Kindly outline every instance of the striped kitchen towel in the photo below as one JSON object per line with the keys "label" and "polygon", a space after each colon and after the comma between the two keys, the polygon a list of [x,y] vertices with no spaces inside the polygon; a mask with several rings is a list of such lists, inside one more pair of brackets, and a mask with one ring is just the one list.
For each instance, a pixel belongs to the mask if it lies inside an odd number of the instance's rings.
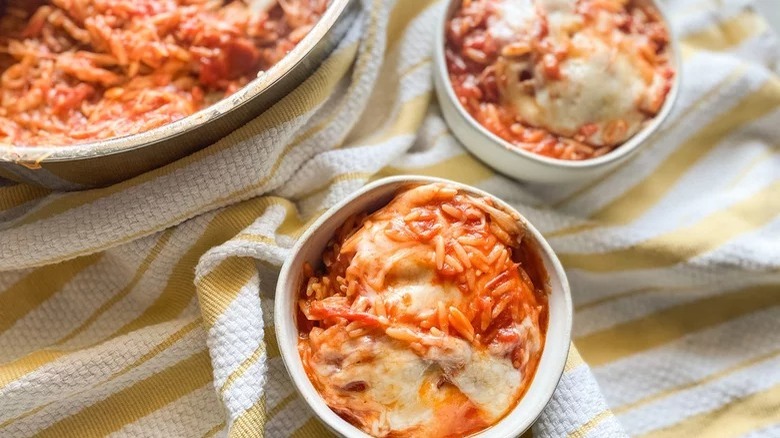
{"label": "striped kitchen towel", "polygon": [[0,183],[0,436],[100,436],[185,437],[218,436],[319,437],[329,435],[294,392],[283,367],[273,333],[272,297],[279,268],[298,235],[324,210],[371,179],[402,173],[433,175],[476,185],[512,203],[549,238],[569,273],[576,310],[573,348],[557,393],[530,432],[535,437],[702,436],[780,437],[780,94],[776,63],[780,52],[776,38],[748,1],[669,0],[673,23],[684,48],[681,97],[669,121],[637,158],[604,176],[583,183],[556,187],[519,184],[496,174],[466,153],[444,124],[432,94],[431,57],[434,24],[444,4],[431,0],[364,0],[362,17],[313,76],[264,114],[212,146],[172,164],[108,188],[63,194],[11,182]]}

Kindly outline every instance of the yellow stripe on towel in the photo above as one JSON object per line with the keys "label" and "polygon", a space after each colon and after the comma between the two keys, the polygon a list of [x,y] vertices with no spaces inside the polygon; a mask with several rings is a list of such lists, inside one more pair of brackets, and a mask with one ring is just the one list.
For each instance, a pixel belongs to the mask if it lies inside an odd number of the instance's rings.
{"label": "yellow stripe on towel", "polygon": [[209,353],[203,350],[157,373],[79,411],[73,415],[64,418],[34,436],[39,438],[70,436],[101,436],[121,429],[124,425],[132,423],[210,382],[212,377]]}
{"label": "yellow stripe on towel", "polygon": [[0,292],[0,333],[10,328],[13,324],[60,291],[62,287],[83,271],[98,262],[103,254],[94,254],[54,265],[39,267],[4,291]]}
{"label": "yellow stripe on towel", "polygon": [[40,199],[51,193],[51,190],[26,184],[15,184],[15,185],[4,187],[0,187],[0,211],[2,211],[17,207],[31,201]]}
{"label": "yellow stripe on towel", "polygon": [[775,219],[780,208],[780,180],[744,200],[706,217],[693,225],[672,231],[634,245],[629,248],[601,253],[575,254],[560,253],[559,258],[566,267],[598,272],[662,268],[688,261],[692,258],[707,253],[740,236],[760,228]]}
{"label": "yellow stripe on towel", "polygon": [[692,332],[716,326],[739,317],[780,304],[780,286],[776,284],[765,284],[728,292],[676,306],[636,320],[616,325],[608,329],[574,339],[575,343],[586,362],[592,366],[599,366],[670,342]]}
{"label": "yellow stripe on towel", "polygon": [[767,390],[736,399],[715,410],[696,415],[674,425],[642,436],[649,438],[705,437],[712,438],[723,438],[740,436],[772,425],[777,424],[780,410],[780,385],[776,385]]}
{"label": "yellow stripe on towel", "polygon": [[251,438],[263,435],[263,428],[265,424],[265,398],[261,396],[250,408],[245,411],[234,421],[229,430],[229,437],[234,438]]}
{"label": "yellow stripe on towel", "polygon": [[638,218],[661,200],[693,165],[714,148],[723,137],[747,124],[760,118],[780,107],[780,80],[772,78],[759,88],[745,97],[734,107],[717,117],[675,149],[653,173],[591,216],[613,225],[621,225],[630,223]]}
{"label": "yellow stripe on towel", "polygon": [[767,30],[766,24],[765,20],[752,10],[746,10],[737,15],[715,24],[697,32],[686,35],[683,39],[683,43],[695,49],[715,51],[724,51],[736,46],[751,38],[756,36]]}

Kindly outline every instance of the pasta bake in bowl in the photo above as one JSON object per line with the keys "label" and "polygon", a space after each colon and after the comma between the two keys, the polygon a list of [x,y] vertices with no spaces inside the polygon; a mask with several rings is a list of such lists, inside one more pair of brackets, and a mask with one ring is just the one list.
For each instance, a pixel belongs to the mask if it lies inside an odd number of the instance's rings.
{"label": "pasta bake in bowl", "polygon": [[356,0],[79,0],[39,0],[8,3],[0,16],[0,177],[26,182],[61,190],[83,189],[115,183],[169,163],[217,141],[259,115],[305,80],[338,43],[358,13],[359,7]]}
{"label": "pasta bake in bowl", "polygon": [[591,176],[613,167],[632,155],[668,114],[676,97],[679,79],[676,44],[659,5],[649,0],[453,0],[442,19],[435,51],[435,81],[444,115],[454,132],[471,152],[500,171],[521,180],[553,182]]}
{"label": "pasta bake in bowl", "polygon": [[450,181],[421,177],[393,177],[374,182],[328,211],[302,236],[282,269],[276,291],[275,327],[282,357],[296,388],[321,420],[334,431],[345,437],[447,437],[451,436],[514,437],[529,427],[549,400],[562,373],[569,347],[572,311],[567,280],[561,265],[539,232],[511,207],[485,192]]}

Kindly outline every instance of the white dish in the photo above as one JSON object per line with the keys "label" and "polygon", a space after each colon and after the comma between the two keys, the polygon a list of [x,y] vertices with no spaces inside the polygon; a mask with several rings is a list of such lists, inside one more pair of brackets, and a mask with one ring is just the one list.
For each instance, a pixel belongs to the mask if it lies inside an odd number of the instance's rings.
{"label": "white dish", "polygon": [[479,196],[489,196],[495,200],[498,207],[510,213],[521,221],[527,232],[526,236],[533,239],[536,243],[549,278],[549,321],[544,348],[536,373],[526,393],[511,412],[492,427],[472,436],[474,438],[504,438],[517,437],[530,427],[550,399],[562,374],[569,350],[572,319],[572,306],[568,282],[561,264],[544,238],[526,219],[510,206],[496,197],[472,187],[442,179],[413,176],[401,176],[382,179],[368,185],[329,210],[312,225],[300,239],[282,268],[277,285],[275,300],[275,330],[283,361],[297,390],[319,419],[336,434],[348,438],[364,438],[369,436],[340,417],[329,408],[309,379],[305,371],[297,349],[298,330],[295,318],[304,262],[308,262],[313,266],[319,265],[325,247],[336,231],[351,214],[373,211],[387,204],[401,187],[417,183],[443,182]]}
{"label": "white dish", "polygon": [[559,183],[581,180],[596,176],[616,167],[636,154],[649,136],[656,131],[669,114],[677,98],[680,81],[680,63],[678,46],[668,18],[659,2],[649,0],[656,8],[669,29],[670,47],[675,75],[671,88],[660,111],[637,133],[615,149],[602,156],[581,161],[563,160],[542,156],[517,147],[489,131],[473,118],[460,103],[451,85],[445,58],[445,33],[447,21],[459,6],[462,0],[450,0],[448,5],[438,24],[434,53],[434,81],[439,103],[446,121],[455,135],[468,150],[487,164],[500,172],[517,180],[546,183]]}

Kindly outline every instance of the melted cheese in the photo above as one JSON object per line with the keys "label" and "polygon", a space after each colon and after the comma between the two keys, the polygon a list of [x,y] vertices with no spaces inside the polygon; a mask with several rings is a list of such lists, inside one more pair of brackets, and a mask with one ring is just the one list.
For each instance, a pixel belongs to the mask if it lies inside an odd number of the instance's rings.
{"label": "melted cheese", "polygon": [[489,421],[496,421],[505,415],[514,405],[522,390],[521,384],[523,376],[521,370],[515,369],[510,359],[497,357],[485,352],[478,352],[473,354],[471,359],[462,369],[454,371],[450,377],[453,384],[474,403],[489,415]]}
{"label": "melted cheese", "polygon": [[433,278],[433,272],[424,265],[412,259],[399,261],[391,271],[391,278],[383,294],[384,302],[395,307],[397,311],[411,315],[418,315],[436,308],[439,302],[444,303],[446,307],[460,305],[463,300],[463,295],[452,283],[434,283]]}
{"label": "melted cheese", "polygon": [[487,18],[487,28],[493,38],[503,43],[510,42],[517,39],[518,35],[532,36],[535,25],[540,21],[539,11],[545,13],[552,32],[564,31],[571,32],[581,27],[582,23],[581,17],[575,13],[576,0],[500,0],[495,2],[495,12]]}
{"label": "melted cheese", "polygon": [[247,3],[252,13],[258,15],[268,11],[276,4],[276,0],[249,0],[245,3]]}
{"label": "melted cheese", "polygon": [[575,9],[577,0],[537,0],[537,2],[546,13],[550,31],[556,33],[565,33],[569,34],[581,28],[583,21],[581,17],[576,13]]}
{"label": "melted cheese", "polygon": [[502,92],[503,99],[514,108],[519,118],[528,124],[564,137],[575,137],[586,124],[590,128],[583,136],[585,142],[599,146],[612,146],[623,142],[638,131],[647,117],[642,110],[657,109],[655,102],[647,102],[648,96],[659,95],[653,86],[653,80],[647,81],[640,70],[640,61],[634,52],[618,48],[621,46],[593,29],[583,29],[583,19],[575,10],[575,0],[503,0],[499,5],[493,19],[488,21],[489,32],[501,41],[525,40],[534,35],[534,23],[540,19],[539,13],[547,20],[549,33],[547,39],[556,47],[568,47],[566,57],[559,62],[560,78],[547,76],[541,59],[532,57],[507,58],[503,66],[507,81]]}
{"label": "melted cheese", "polygon": [[[385,336],[352,338],[343,333],[344,329],[336,325],[325,333],[337,342],[326,343],[314,353],[310,365],[320,379],[319,383],[325,388],[325,393],[342,400],[341,408],[351,411],[353,415],[363,418],[371,424],[375,435],[383,435],[392,430],[404,430],[430,421],[433,416],[433,407],[418,396],[426,380],[433,378],[429,373],[430,364],[412,352],[402,344]],[[364,391],[354,391],[355,384],[366,386]],[[366,400],[373,401],[367,405]]]}
{"label": "melted cheese", "polygon": [[[519,229],[511,217],[479,199],[467,204],[471,218],[466,225],[455,220],[453,192],[448,210],[435,203],[433,209],[424,212],[417,206],[435,198],[436,190],[411,189],[371,216],[353,234],[338,245],[339,253],[349,253],[349,265],[335,277],[339,291],[316,299],[314,291],[306,296],[315,303],[302,308],[304,315],[319,322],[299,344],[307,373],[332,409],[373,436],[417,437],[464,436],[485,428],[499,420],[517,404],[536,365],[536,359],[527,357],[519,362],[516,357],[521,350],[535,354],[541,351],[542,330],[527,316],[521,321],[512,316],[495,327],[486,325],[478,332],[475,328],[476,318],[463,315],[472,312],[481,294],[490,301],[489,291],[503,283],[515,289],[505,296],[523,309],[523,315],[537,315],[538,307],[520,299],[522,292],[532,290],[522,285],[517,266],[497,238],[479,240],[480,248],[468,243],[456,253],[456,237],[472,236],[470,227],[478,229],[482,237],[491,231],[487,216],[496,227],[504,226],[514,237],[509,241],[520,242]],[[464,261],[482,259],[484,272]],[[487,262],[487,256],[497,248],[502,256]],[[408,221],[423,217],[421,224],[406,228]],[[488,326],[492,331],[489,344],[476,334],[487,335]],[[396,233],[422,233],[408,240]],[[464,278],[466,269],[472,269],[471,286]],[[491,316],[492,307],[481,310]],[[355,279],[348,287],[346,276]],[[461,262],[460,271],[453,270]]]}
{"label": "melted cheese", "polygon": [[[422,431],[432,429],[436,409],[443,404],[452,391],[459,393],[481,410],[484,420],[489,423],[499,420],[514,406],[522,391],[523,373],[514,367],[510,359],[483,350],[477,351],[467,342],[452,336],[430,339],[430,347],[424,356],[419,356],[402,344],[385,336],[354,338],[339,335],[336,328],[326,335],[337,340],[316,351],[310,363],[327,394],[336,394],[344,400],[342,407],[370,423],[373,434],[382,436],[392,431],[415,431],[414,436],[422,436]],[[356,382],[365,383],[365,391],[353,392],[347,389]],[[443,386],[437,383],[445,381],[451,384]]]}
{"label": "melted cheese", "polygon": [[488,30],[495,39],[502,42],[510,41],[519,33],[526,32],[530,29],[537,18],[536,9],[533,0],[502,0],[495,3],[496,13],[488,16]]}
{"label": "melted cheese", "polygon": [[[639,130],[645,117],[637,105],[642,99],[648,87],[629,56],[608,46],[596,38],[590,38],[579,32],[572,40],[577,55],[568,57],[560,64],[563,80],[550,79],[541,72],[542,66],[530,66],[527,61],[510,61],[506,97],[523,120],[534,126],[544,128],[556,134],[569,137],[576,135],[582,126],[592,124],[597,128],[594,133],[586,136],[586,142],[596,145],[613,145],[624,141]],[[534,71],[531,87],[519,80],[521,71],[530,70]],[[616,134],[611,126],[617,123],[626,123]]]}

